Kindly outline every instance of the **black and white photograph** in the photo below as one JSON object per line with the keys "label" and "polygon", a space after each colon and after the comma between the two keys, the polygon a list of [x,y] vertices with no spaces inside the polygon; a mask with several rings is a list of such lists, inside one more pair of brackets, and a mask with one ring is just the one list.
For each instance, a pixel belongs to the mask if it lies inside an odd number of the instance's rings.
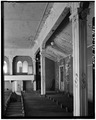
{"label": "black and white photograph", "polygon": [[84,119],[88,118],[93,119],[95,118],[95,1],[9,1],[1,1],[1,119],[39,119],[43,118],[52,119],[66,119],[79,118]]}

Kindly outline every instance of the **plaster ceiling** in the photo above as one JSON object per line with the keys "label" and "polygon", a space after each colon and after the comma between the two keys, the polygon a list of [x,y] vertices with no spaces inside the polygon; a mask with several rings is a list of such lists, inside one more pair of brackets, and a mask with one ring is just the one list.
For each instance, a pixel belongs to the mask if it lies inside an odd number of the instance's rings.
{"label": "plaster ceiling", "polygon": [[[51,37],[49,42],[47,42],[46,46],[47,46],[46,48],[46,52],[55,58],[57,57],[58,58],[63,57],[63,58],[71,54],[72,56],[72,50],[73,52],[72,47],[73,46],[72,39],[72,24],[70,21],[68,24],[64,22],[66,22],[65,20],[57,30],[53,36],[54,37]],[[92,21],[94,14],[94,6],[93,4],[94,3],[90,4],[90,11],[87,17],[87,45],[89,48],[89,50],[92,45]],[[50,43],[53,42],[53,45]]]}
{"label": "plaster ceiling", "polygon": [[[57,32],[54,34],[52,38],[51,37],[49,42],[47,42],[46,47],[46,52],[51,55],[58,58],[62,58],[63,56],[63,58],[71,54],[72,56],[72,24],[73,23],[69,22],[65,25],[65,21],[64,23],[63,21],[64,25],[61,24],[62,27],[58,28],[57,27]],[[53,45],[51,44],[53,41]]]}
{"label": "plaster ceiling", "polygon": [[4,47],[7,48],[32,48],[35,43],[36,38],[37,38],[44,23],[44,22],[48,16],[48,14],[49,14],[53,4],[52,2],[48,3],[49,2],[24,2],[5,2],[4,5]]}

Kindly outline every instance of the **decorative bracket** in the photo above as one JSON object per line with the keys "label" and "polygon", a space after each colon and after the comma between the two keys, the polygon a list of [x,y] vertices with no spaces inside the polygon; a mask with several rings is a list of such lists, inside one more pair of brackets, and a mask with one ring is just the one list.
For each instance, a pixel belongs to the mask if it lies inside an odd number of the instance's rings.
{"label": "decorative bracket", "polygon": [[75,85],[77,88],[78,84],[78,74],[76,72],[75,79]]}
{"label": "decorative bracket", "polygon": [[81,80],[82,83],[81,84],[83,90],[86,86],[86,74],[84,73],[82,73],[82,82]]}
{"label": "decorative bracket", "polygon": [[84,10],[83,11],[79,10],[79,18],[84,21],[86,21],[86,18],[89,13],[90,8],[87,8]]}

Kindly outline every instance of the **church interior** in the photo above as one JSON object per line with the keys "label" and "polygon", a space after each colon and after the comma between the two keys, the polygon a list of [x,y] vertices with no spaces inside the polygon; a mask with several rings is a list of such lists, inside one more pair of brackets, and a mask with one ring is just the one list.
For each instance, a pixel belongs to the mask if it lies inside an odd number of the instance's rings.
{"label": "church interior", "polygon": [[56,2],[52,1],[40,2],[41,1],[35,2],[16,2],[7,2],[1,2],[2,10],[1,20],[2,24],[3,37],[3,49],[4,53],[2,60],[3,81],[2,82],[2,118],[65,118],[72,118],[76,117],[93,118],[95,117],[94,88],[94,79],[93,71],[94,67],[93,64],[94,60],[93,58],[94,38],[94,23],[95,15],[94,11],[95,7],[94,2],[90,1],[85,2],[81,1],[75,2]]}

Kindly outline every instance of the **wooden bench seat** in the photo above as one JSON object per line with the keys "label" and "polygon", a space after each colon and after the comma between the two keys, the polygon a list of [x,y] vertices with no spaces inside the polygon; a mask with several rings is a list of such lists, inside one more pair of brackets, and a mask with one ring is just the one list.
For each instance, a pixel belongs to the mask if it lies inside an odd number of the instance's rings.
{"label": "wooden bench seat", "polygon": [[30,117],[30,116],[32,117],[33,116],[37,117],[36,116],[40,117],[38,116],[50,116],[48,117],[53,116],[60,116],[58,117],[67,116],[72,116],[72,113],[67,113],[63,110],[65,109],[61,109],[60,106],[56,105],[56,104],[45,97],[43,97],[38,94],[35,93],[37,92],[27,92],[23,93],[23,94],[25,106],[25,115],[26,117]]}

